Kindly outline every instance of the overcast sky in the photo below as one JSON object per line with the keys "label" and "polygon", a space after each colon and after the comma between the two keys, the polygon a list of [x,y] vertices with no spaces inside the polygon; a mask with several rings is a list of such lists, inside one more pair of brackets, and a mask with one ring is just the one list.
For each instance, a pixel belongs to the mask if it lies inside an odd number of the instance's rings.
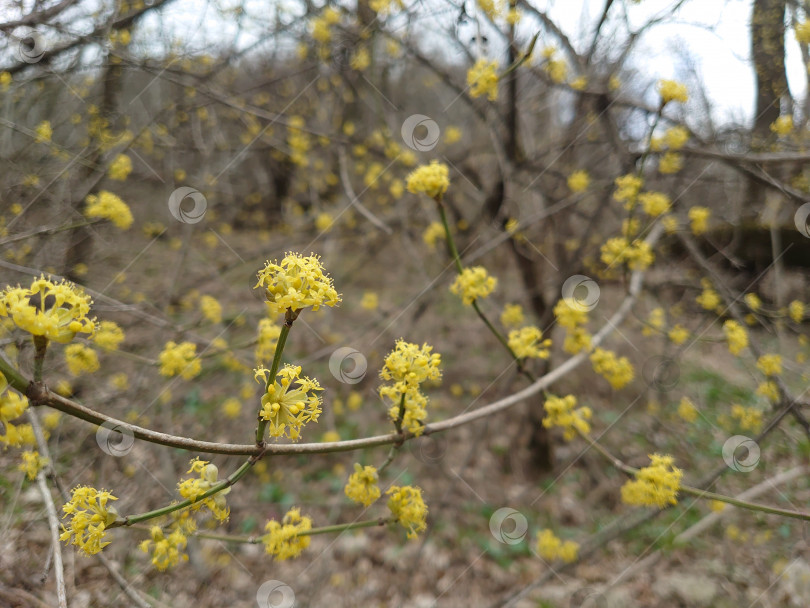
{"label": "overcast sky", "polygon": [[[638,43],[630,63],[652,79],[678,77],[683,66],[680,57],[684,52],[692,58],[711,99],[716,106],[715,120],[747,123],[751,118],[754,102],[754,75],[751,68],[748,28],[752,0],[692,0],[686,2],[671,20],[649,30]],[[218,18],[206,0],[178,0],[165,11],[172,30],[183,39],[193,41],[192,46],[202,49],[212,41],[233,40],[236,28]],[[533,5],[549,14],[579,49],[585,48],[604,5],[604,0],[533,0]],[[414,31],[441,42],[448,27],[455,23],[459,11],[441,0],[419,0],[421,16]],[[290,15],[284,21],[303,11],[303,6],[291,0],[247,0],[247,12],[260,18],[247,21],[240,43],[249,44],[265,32],[273,11],[280,7]],[[806,73],[795,38],[791,30],[787,35],[789,81],[793,96],[801,98],[805,95]],[[638,4],[626,1],[629,23],[634,29],[676,3],[669,0],[643,0]],[[519,28],[527,40],[538,29],[531,19],[524,19]],[[616,19],[623,15],[622,2],[615,2],[611,13]],[[238,0],[220,0],[220,6],[243,4]],[[473,12],[473,0],[467,0],[468,12]],[[497,46],[489,52],[498,53]]]}

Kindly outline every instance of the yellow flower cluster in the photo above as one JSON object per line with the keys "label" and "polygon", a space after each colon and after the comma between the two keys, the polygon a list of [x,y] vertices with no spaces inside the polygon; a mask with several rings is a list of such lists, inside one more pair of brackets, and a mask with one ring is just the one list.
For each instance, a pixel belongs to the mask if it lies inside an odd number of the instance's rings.
{"label": "yellow flower cluster", "polygon": [[696,406],[688,397],[684,397],[680,400],[677,412],[680,417],[685,421],[691,423],[697,419],[699,414]]}
{"label": "yellow flower cluster", "polygon": [[97,354],[94,350],[80,343],[75,343],[67,346],[64,351],[65,360],[71,375],[78,376],[84,373],[92,373],[98,370],[100,366]]}
{"label": "yellow flower cluster", "polygon": [[461,297],[464,305],[471,306],[475,300],[489,296],[497,286],[497,278],[488,275],[486,268],[480,266],[464,268],[457,276],[450,288],[451,292]]}
{"label": "yellow flower cluster", "polygon": [[516,327],[520,325],[524,322],[524,313],[522,307],[518,304],[506,304],[500,317],[501,324],[505,327]]}
{"label": "yellow flower cluster", "polygon": [[670,150],[677,150],[683,147],[690,137],[689,131],[684,127],[679,125],[667,129],[664,135],[664,141]]}
{"label": "yellow flower cluster", "polygon": [[36,451],[24,451],[21,455],[22,461],[18,466],[18,470],[19,470],[26,474],[29,480],[34,480],[41,469],[42,470],[48,464],[48,460],[44,458]]}
{"label": "yellow flower cluster", "polygon": [[587,435],[591,429],[589,421],[592,415],[591,409],[586,406],[576,408],[577,401],[575,395],[568,395],[562,398],[551,396],[546,399],[544,406],[546,414],[542,421],[544,427],[549,428],[556,426],[564,428],[564,439],[570,441],[576,436],[577,432]]}
{"label": "yellow flower cluster", "polygon": [[254,288],[263,287],[266,293],[268,310],[271,315],[276,315],[290,309],[294,312],[307,307],[317,310],[324,305],[332,307],[342,300],[335,290],[332,279],[325,273],[318,256],[313,254],[305,257],[300,254],[289,252],[280,263],[268,261],[258,275],[259,281]]}
{"label": "yellow flower cluster", "polygon": [[615,389],[620,389],[630,382],[634,377],[634,370],[632,365],[626,357],[617,357],[615,353],[598,347],[591,355],[590,358],[594,371],[604,377],[611,385]]}
{"label": "yellow flower cluster", "polygon": [[670,504],[677,504],[677,494],[679,490],[683,471],[673,466],[673,457],[668,455],[652,454],[650,458],[651,462],[650,466],[640,469],[636,474],[634,480],[626,482],[621,488],[622,500],[627,504],[641,506],[655,506],[663,508]]}
{"label": "yellow flower cluster", "polygon": [[424,165],[420,166],[408,175],[406,179],[406,187],[408,191],[414,194],[422,193],[431,198],[438,198],[446,192],[449,186],[449,170],[446,164],[440,163],[435,159],[428,165]]}
{"label": "yellow flower cluster", "polygon": [[312,529],[312,521],[310,517],[301,515],[300,510],[292,507],[284,516],[281,523],[275,520],[269,520],[265,526],[266,533],[262,538],[266,553],[281,561],[298,556],[308,547],[311,541],[310,535],[302,534]]}
{"label": "yellow flower cluster", "polygon": [[417,538],[418,533],[426,529],[426,519],[428,510],[423,500],[420,487],[411,486],[392,486],[387,490],[386,495],[390,495],[388,502],[388,507],[392,514],[399,524],[407,530],[407,537],[411,539]]}
{"label": "yellow flower cluster", "polygon": [[686,103],[688,100],[688,91],[686,85],[673,80],[661,79],[658,83],[657,88],[661,98],[662,105],[674,101],[682,103]]}
{"label": "yellow flower cluster", "polygon": [[794,129],[794,122],[792,116],[788,115],[784,115],[777,118],[770,126],[771,131],[780,136],[786,136]]}
{"label": "yellow flower cluster", "polygon": [[[160,571],[164,571],[182,561],[188,561],[188,555],[184,553],[187,543],[187,537],[182,527],[174,525],[172,531],[166,536],[160,526],[155,525],[150,528],[150,538],[139,543],[139,549],[145,553],[152,551],[152,564]],[[193,530],[193,519],[188,519],[191,524]]]}
{"label": "yellow flower cluster", "polygon": [[11,422],[21,416],[29,406],[28,398],[11,391],[2,392],[6,385],[5,377],[0,374],[0,421],[6,432],[0,436],[0,442],[9,447],[33,446],[36,442],[32,426],[28,423],[16,425]]}
{"label": "yellow flower cluster", "polygon": [[688,217],[690,220],[690,226],[692,231],[696,236],[705,233],[708,229],[708,220],[710,216],[710,211],[708,208],[700,206],[692,206],[688,212]]}
{"label": "yellow flower cluster", "polygon": [[323,391],[317,380],[300,376],[301,367],[287,364],[278,373],[272,383],[268,383],[269,370],[262,367],[255,370],[255,377],[257,381],[262,378],[267,387],[261,401],[260,418],[269,422],[268,431],[271,437],[287,436],[294,441],[299,438],[302,427],[310,421],[317,422],[322,411],[320,407],[322,400],[317,391]]}
{"label": "yellow flower cluster", "polygon": [[51,141],[53,132],[52,127],[50,121],[43,121],[35,128],[35,141],[38,143],[45,143]]}
{"label": "yellow flower cluster", "polygon": [[683,344],[690,336],[690,332],[686,328],[679,324],[674,325],[668,333],[668,337],[674,344],[679,345]]}
{"label": "yellow flower cluster", "polygon": [[496,101],[498,92],[497,89],[498,79],[497,70],[500,64],[496,61],[490,61],[484,58],[480,58],[476,62],[467,72],[467,83],[470,88],[470,96],[474,98],[487,95],[490,101]]}
{"label": "yellow flower cluster", "polygon": [[586,170],[577,170],[570,174],[567,180],[568,187],[572,192],[577,193],[587,190],[590,184],[590,178]]}
{"label": "yellow flower cluster", "polygon": [[739,404],[733,404],[731,408],[731,417],[737,420],[742,430],[749,430],[756,433],[760,432],[763,422],[763,413],[761,409],[754,407],[746,407]]}
{"label": "yellow flower cluster", "polygon": [[367,507],[377,500],[381,494],[378,484],[378,478],[377,469],[372,466],[364,466],[354,463],[354,472],[350,477],[344,489],[345,495],[352,501]]}
{"label": "yellow flower cluster", "polygon": [[221,322],[222,318],[222,307],[215,297],[204,295],[200,298],[199,305],[204,318],[210,322],[215,324]]}
{"label": "yellow flower cluster", "polygon": [[534,358],[547,359],[549,355],[548,347],[552,344],[550,339],[543,340],[541,330],[535,326],[526,326],[521,328],[510,331],[508,337],[508,345],[518,359],[529,358]]}
{"label": "yellow flower cluster", "polygon": [[395,348],[386,358],[380,374],[381,378],[393,384],[380,386],[379,392],[381,397],[389,399],[391,403],[389,414],[393,421],[399,420],[401,405],[405,409],[402,421],[403,428],[416,435],[421,434],[427,415],[425,408],[428,399],[419,390],[422,383],[428,380],[438,380],[441,376],[440,366],[441,358],[438,353],[432,353],[432,347],[425,343],[421,348],[416,344],[408,343],[401,339],[395,343]]}
{"label": "yellow flower cluster", "polygon": [[764,374],[769,377],[777,376],[782,373],[782,357],[778,354],[765,354],[760,356],[756,364],[758,369]]}
{"label": "yellow flower cluster", "polygon": [[775,402],[779,401],[780,397],[780,393],[779,388],[776,382],[768,380],[761,383],[756,390],[756,394],[764,397],[770,401]]}
{"label": "yellow flower cluster", "polygon": [[788,306],[788,314],[791,319],[796,323],[800,323],[803,321],[805,313],[805,307],[804,303],[798,300],[792,300]]}
{"label": "yellow flower cluster", "polygon": [[92,335],[95,330],[95,318],[89,319],[88,315],[92,301],[79,287],[65,281],[56,283],[42,276],[33,281],[29,288],[9,287],[0,294],[0,317],[9,317],[17,327],[35,336],[41,336],[60,343],[69,343],[78,332]]}
{"label": "yellow flower cluster", "polygon": [[631,209],[635,204],[638,195],[643,185],[643,180],[638,176],[631,174],[627,174],[622,176],[617,177],[614,182],[616,187],[613,197],[617,202],[623,202],[626,209]]}
{"label": "yellow flower cluster", "polygon": [[124,154],[118,154],[109,167],[108,172],[110,179],[120,181],[125,181],[132,170],[132,163],[130,157]]}
{"label": "yellow flower cluster", "polygon": [[61,507],[66,517],[70,516],[70,521],[68,527],[63,525],[60,540],[64,542],[70,541],[87,555],[97,554],[111,542],[104,542],[106,527],[115,522],[118,517],[117,510],[107,503],[118,499],[108,491],[100,490],[87,486],[79,486],[73,490],[71,500]]}
{"label": "yellow flower cluster", "polygon": [[102,349],[109,351],[113,351],[117,350],[121,342],[125,339],[125,335],[121,327],[113,321],[102,321],[98,326],[96,332],[93,337],[93,342]]}
{"label": "yellow flower cluster", "polygon": [[425,244],[429,247],[431,251],[434,251],[436,246],[436,242],[445,237],[445,231],[443,226],[440,222],[434,221],[427,228],[424,232],[422,237]]}
{"label": "yellow flower cluster", "polygon": [[259,321],[257,332],[257,344],[255,350],[255,358],[258,365],[272,361],[276,348],[277,342],[282,328],[266,317]]}
{"label": "yellow flower cluster", "polygon": [[567,352],[572,354],[591,349],[591,335],[584,327],[588,321],[587,310],[575,300],[571,299],[560,299],[553,309],[558,325],[566,329],[566,337],[562,348]]}
{"label": "yellow flower cluster", "polygon": [[683,156],[676,152],[672,151],[668,151],[663,154],[659,160],[658,167],[659,172],[663,174],[673,174],[679,172],[683,167]]}
{"label": "yellow flower cluster", "polygon": [[762,301],[756,293],[751,292],[744,295],[743,299],[746,304],[752,312],[757,312],[761,309],[762,305]]}
{"label": "yellow flower cluster", "polygon": [[639,202],[640,202],[645,213],[653,217],[659,216],[667,212],[671,205],[670,199],[665,193],[651,191],[642,193],[638,197]]}
{"label": "yellow flower cluster", "polygon": [[197,457],[190,461],[190,468],[186,473],[196,473],[200,477],[182,480],[178,485],[178,492],[184,499],[192,501],[191,510],[196,511],[205,506],[209,509],[217,520],[222,522],[228,519],[230,510],[226,503],[225,495],[229,493],[231,488],[229,487],[213,495],[200,500],[201,496],[218,484],[218,468],[214,464],[201,460]]}
{"label": "yellow flower cluster", "polygon": [[726,320],[723,325],[723,329],[728,345],[730,353],[734,355],[740,354],[748,345],[748,336],[745,328],[736,321],[734,320]]}
{"label": "yellow flower cluster", "polygon": [[566,563],[571,563],[577,560],[579,544],[574,541],[562,541],[550,529],[544,529],[537,532],[536,545],[537,552],[541,558],[547,561],[552,561],[559,559]]}
{"label": "yellow flower cluster", "polygon": [[722,307],[722,301],[719,295],[712,286],[710,280],[703,278],[701,284],[704,290],[694,299],[700,306],[709,311],[718,310]]}
{"label": "yellow flower cluster", "polygon": [[318,42],[325,44],[331,40],[331,26],[340,22],[340,13],[334,7],[326,7],[321,16],[313,19],[309,22],[312,28],[312,37]]}
{"label": "yellow flower cluster", "polygon": [[196,345],[190,342],[183,342],[179,344],[172,341],[166,343],[163,351],[159,354],[160,372],[161,375],[169,377],[180,375],[187,380],[191,380],[201,372],[201,361],[196,355]]}
{"label": "yellow flower cluster", "polygon": [[654,256],[651,246],[646,241],[639,239],[634,239],[632,243],[626,237],[613,237],[603,244],[601,248],[601,259],[606,265],[611,266],[626,263],[631,270],[644,270],[650,266],[654,260]]}
{"label": "yellow flower cluster", "polygon": [[108,219],[118,228],[124,230],[129,228],[133,221],[133,217],[127,204],[118,196],[110,192],[101,190],[98,194],[88,195],[85,200],[87,204],[85,211],[85,215],[89,218],[97,218]]}

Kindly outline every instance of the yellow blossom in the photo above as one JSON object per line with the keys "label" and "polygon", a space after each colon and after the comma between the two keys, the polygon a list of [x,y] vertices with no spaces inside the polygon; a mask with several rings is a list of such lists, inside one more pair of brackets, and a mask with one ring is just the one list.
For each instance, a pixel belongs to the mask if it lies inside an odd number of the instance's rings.
{"label": "yellow blossom", "polygon": [[268,383],[269,370],[262,367],[255,369],[255,377],[258,382],[260,376],[266,384],[266,390],[261,400],[262,407],[259,416],[262,420],[269,421],[268,430],[271,437],[287,436],[293,440],[297,440],[304,425],[310,422],[317,422],[322,411],[320,407],[323,399],[316,393],[323,390],[318,381],[307,377],[301,377],[301,367],[287,364],[277,373],[277,377]]}
{"label": "yellow blossom", "polygon": [[617,357],[615,353],[601,348],[596,348],[590,357],[594,371],[604,377],[611,385],[615,389],[620,389],[630,382],[634,377],[634,370],[632,365],[626,357]]}
{"label": "yellow blossom", "polygon": [[53,131],[50,122],[46,120],[39,123],[35,130],[35,141],[38,143],[43,143],[50,142],[52,138]]}
{"label": "yellow blossom", "polygon": [[379,299],[377,293],[370,291],[366,291],[363,295],[360,302],[360,307],[366,310],[372,311],[377,309],[379,305]]}
{"label": "yellow blossom", "polygon": [[755,407],[745,407],[739,404],[733,404],[731,408],[731,414],[732,418],[737,420],[741,429],[758,433],[761,429],[763,422],[763,411]]}
{"label": "yellow blossom", "polygon": [[232,397],[225,400],[222,405],[222,410],[226,417],[231,419],[235,419],[239,417],[241,413],[242,409],[242,404],[240,400],[236,398]]}
{"label": "yellow blossom", "polygon": [[680,401],[677,412],[680,417],[685,421],[691,423],[697,419],[698,415],[698,410],[694,403],[687,397],[683,397]]}
{"label": "yellow blossom", "polygon": [[684,144],[688,141],[690,136],[689,131],[684,127],[679,125],[667,129],[664,135],[664,140],[670,150],[677,150],[683,147]]}
{"label": "yellow blossom", "polygon": [[542,421],[544,427],[549,428],[556,426],[564,428],[564,439],[569,441],[575,437],[578,432],[586,435],[590,433],[590,419],[592,415],[591,409],[586,406],[576,408],[577,401],[575,395],[568,395],[562,398],[549,396],[544,403],[545,415]]}
{"label": "yellow blossom", "polygon": [[631,174],[626,174],[615,179],[615,184],[616,188],[613,197],[616,201],[625,203],[625,208],[630,209],[634,206],[637,197],[643,185],[643,180],[638,176]]}
{"label": "yellow blossom", "polygon": [[547,359],[549,355],[548,347],[552,344],[550,339],[542,340],[542,330],[534,326],[527,326],[522,328],[510,331],[508,337],[508,345],[518,359],[529,358],[534,358]]}
{"label": "yellow blossom", "polygon": [[658,83],[657,87],[661,98],[662,105],[674,101],[682,103],[686,103],[688,99],[688,91],[686,85],[673,80],[661,79]]}
{"label": "yellow blossom", "polygon": [[688,214],[691,223],[690,226],[693,234],[698,235],[705,233],[708,229],[708,220],[710,216],[710,211],[708,208],[699,206],[694,206],[689,209]]}
{"label": "yellow blossom", "polygon": [[410,486],[392,486],[386,491],[386,495],[390,495],[388,502],[388,506],[393,516],[407,531],[408,538],[413,539],[417,538],[418,533],[426,529],[426,518],[428,510],[423,500],[420,487]]}
{"label": "yellow blossom", "polygon": [[187,538],[182,529],[176,527],[168,536],[165,536],[163,531],[160,526],[152,526],[150,529],[150,539],[142,541],[139,545],[140,550],[147,553],[151,550],[152,554],[151,563],[160,571],[164,571],[182,561],[188,561],[188,555],[184,552],[187,545]]}
{"label": "yellow blossom", "polygon": [[577,560],[579,544],[573,541],[568,540],[563,542],[560,538],[556,537],[552,531],[548,529],[538,531],[536,539],[536,547],[538,555],[543,559],[547,561],[552,561],[559,559],[566,563],[571,563]]}
{"label": "yellow blossom", "polygon": [[501,324],[505,327],[516,327],[522,324],[524,320],[524,313],[522,307],[518,304],[506,304],[500,317]]}
{"label": "yellow blossom", "polygon": [[673,174],[679,172],[683,167],[683,156],[676,152],[672,151],[668,151],[663,154],[659,160],[658,167],[659,172],[663,174]]}
{"label": "yellow blossom", "polygon": [[64,351],[65,358],[70,374],[76,376],[86,373],[92,373],[98,370],[100,366],[97,354],[94,350],[80,343],[75,343],[67,346]]}
{"label": "yellow blossom", "polygon": [[770,126],[770,130],[779,136],[786,136],[793,130],[794,124],[792,116],[788,115],[784,115],[777,118]]}
{"label": "yellow blossom", "polygon": [[22,460],[17,469],[25,473],[29,480],[34,480],[41,469],[42,470],[48,464],[48,460],[39,455],[38,451],[24,451],[21,455]]}
{"label": "yellow blossom", "polygon": [[277,315],[289,309],[295,312],[308,306],[316,311],[323,305],[334,306],[342,300],[334,288],[332,279],[324,272],[318,256],[313,255],[306,257],[296,253],[288,253],[280,263],[268,261],[263,269],[258,272],[259,281],[254,288],[263,287],[267,298],[267,308],[271,315]]}
{"label": "yellow blossom", "polygon": [[196,355],[196,345],[190,342],[183,342],[178,344],[173,341],[168,341],[159,356],[160,370],[161,375],[169,377],[180,375],[187,380],[191,380],[201,372],[201,361]]}
{"label": "yellow blossom", "polygon": [[432,251],[435,250],[436,242],[445,238],[445,231],[443,225],[439,222],[433,221],[423,233],[423,241]]}
{"label": "yellow blossom", "polygon": [[199,306],[204,318],[212,323],[220,323],[222,319],[222,307],[215,297],[204,295],[200,299]]}
{"label": "yellow blossom", "polygon": [[570,174],[567,180],[568,187],[572,192],[577,193],[585,191],[590,186],[590,178],[586,170],[577,170]]}
{"label": "yellow blossom", "polygon": [[118,515],[113,506],[107,503],[118,499],[108,491],[96,489],[88,486],[79,486],[73,490],[71,500],[61,507],[66,517],[71,517],[68,526],[63,526],[60,540],[64,542],[69,541],[87,555],[97,554],[111,542],[104,542],[106,528],[117,520]]}
{"label": "yellow blossom", "polygon": [[638,199],[645,213],[653,217],[659,216],[667,212],[671,205],[670,199],[666,194],[659,192],[644,192],[639,195]]}
{"label": "yellow blossom", "polygon": [[177,484],[179,494],[185,499],[192,501],[191,510],[196,511],[204,506],[208,508],[217,520],[222,522],[228,519],[230,510],[226,503],[225,497],[230,491],[230,486],[205,498],[200,497],[219,484],[218,477],[218,468],[213,464],[195,457],[190,463],[190,468],[186,473],[196,473],[200,477],[183,480]]}
{"label": "yellow blossom", "polygon": [[647,321],[647,325],[642,330],[643,335],[648,336],[653,334],[655,330],[661,330],[665,323],[665,313],[663,308],[657,307],[651,311]]}
{"label": "yellow blossom", "polygon": [[131,172],[132,170],[132,163],[130,157],[124,154],[118,154],[111,164],[108,170],[109,179],[120,181],[125,181]]}
{"label": "yellow blossom", "polygon": [[378,477],[376,468],[372,466],[364,466],[354,463],[354,472],[350,477],[344,489],[344,493],[349,499],[366,507],[370,506],[374,502],[380,497],[381,493],[378,484]]}
{"label": "yellow blossom", "polygon": [[307,516],[302,516],[298,508],[292,508],[284,516],[281,523],[275,520],[270,520],[265,526],[265,534],[262,538],[266,553],[273,556],[280,561],[296,557],[302,553],[309,545],[311,541],[310,535],[302,534],[312,529],[312,519]]}
{"label": "yellow blossom", "polygon": [[757,312],[761,309],[762,305],[762,301],[756,293],[751,292],[744,295],[743,299],[751,311]]}
{"label": "yellow blossom", "polygon": [[416,194],[422,193],[432,198],[437,198],[444,194],[447,190],[449,186],[449,171],[447,166],[434,159],[429,165],[422,165],[409,174],[406,179],[406,187],[409,192]]}
{"label": "yellow blossom", "polygon": [[725,334],[731,354],[737,355],[748,346],[748,338],[747,333],[744,327],[734,320],[726,320],[723,325],[723,330]]}
{"label": "yellow blossom", "polygon": [[56,283],[42,276],[33,280],[29,288],[9,287],[0,294],[0,317],[9,317],[17,327],[35,336],[41,336],[60,343],[69,343],[78,332],[92,335],[95,330],[95,319],[88,316],[92,300],[81,288],[65,281]]}
{"label": "yellow blossom", "polygon": [[769,377],[777,376],[782,373],[782,357],[778,354],[765,354],[760,356],[756,364],[758,369],[764,374]]}
{"label": "yellow blossom", "polygon": [[110,192],[101,190],[98,194],[88,195],[85,200],[87,204],[85,211],[85,215],[89,218],[97,218],[108,219],[117,227],[122,230],[127,229],[131,226],[133,219],[130,209],[124,201],[116,195]]}
{"label": "yellow blossom", "polygon": [[805,305],[801,301],[797,300],[792,300],[788,306],[788,314],[791,319],[796,323],[801,323],[803,320],[805,312]]}
{"label": "yellow blossom", "polygon": [[117,350],[120,344],[125,338],[125,334],[119,325],[111,321],[102,321],[98,326],[97,330],[93,337],[93,342],[101,348],[108,351],[113,351]]}
{"label": "yellow blossom", "polygon": [[671,504],[677,504],[677,496],[683,474],[681,470],[673,466],[673,460],[672,456],[656,454],[649,455],[652,464],[639,470],[636,474],[634,480],[626,482],[622,487],[622,500],[627,504],[641,506],[655,506],[663,508]]}
{"label": "yellow blossom", "polygon": [[481,266],[465,268],[457,276],[450,288],[451,292],[461,297],[464,305],[470,306],[476,300],[485,298],[493,292],[497,284],[497,278],[488,275],[487,270]]}
{"label": "yellow blossom", "polygon": [[334,220],[331,214],[326,212],[322,212],[317,215],[314,223],[317,230],[323,233],[327,233],[333,228],[334,224]]}
{"label": "yellow blossom", "polygon": [[677,324],[673,327],[672,327],[668,333],[668,337],[674,344],[679,345],[683,344],[690,336],[690,332],[685,328],[679,324]]}
{"label": "yellow blossom", "polygon": [[462,137],[462,132],[458,127],[454,126],[450,126],[445,129],[444,135],[444,144],[451,145],[459,141]]}
{"label": "yellow blossom", "polygon": [[702,282],[703,290],[695,299],[697,303],[701,305],[704,309],[710,311],[719,309],[721,307],[722,303],[720,296],[712,287],[710,282],[704,279]]}
{"label": "yellow blossom", "polygon": [[775,402],[779,400],[780,396],[778,385],[773,381],[768,380],[761,383],[756,390],[756,394],[762,396],[771,401]]}
{"label": "yellow blossom", "polygon": [[470,96],[476,98],[486,94],[490,101],[496,101],[498,92],[497,89],[498,79],[497,70],[499,65],[497,61],[490,61],[484,58],[480,58],[476,62],[468,71],[467,76],[467,83],[470,88]]}
{"label": "yellow blossom", "polygon": [[276,349],[277,341],[280,335],[281,327],[268,318],[264,318],[259,321],[257,332],[257,344],[255,350],[255,358],[257,363],[271,362]]}

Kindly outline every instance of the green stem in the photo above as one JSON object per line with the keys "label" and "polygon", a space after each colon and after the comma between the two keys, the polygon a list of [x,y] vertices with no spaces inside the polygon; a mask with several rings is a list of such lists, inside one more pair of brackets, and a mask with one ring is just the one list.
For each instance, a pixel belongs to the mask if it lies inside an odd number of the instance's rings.
{"label": "green stem", "polygon": [[456,247],[448,222],[444,205],[441,201],[441,197],[437,197],[436,201],[438,205],[440,215],[445,232],[446,237],[446,241],[450,250],[450,253],[456,266],[458,273],[462,273],[463,269],[461,262],[460,256]]}
{"label": "green stem", "polygon": [[232,486],[241,479],[259,458],[255,457],[251,457],[227,478],[220,483],[214,486],[193,500],[187,499],[181,502],[141,514],[125,517],[121,520],[115,522],[106,528],[123,527],[128,526],[160,517],[188,507],[220,492]]}
{"label": "green stem", "polygon": [[48,341],[47,337],[34,335],[33,340],[35,348],[34,369],[33,377],[34,382],[41,383],[43,375],[43,368],[44,360],[48,345]]}
{"label": "green stem", "polygon": [[[293,323],[301,312],[301,308],[294,311],[288,308],[285,314],[285,322],[281,329],[274,353],[274,355],[266,385],[265,392],[271,387],[274,382],[279,369],[284,348]],[[257,414],[258,424],[256,432],[256,443],[261,447],[264,443],[264,435],[269,421],[261,418]]]}
{"label": "green stem", "polygon": [[25,394],[30,382],[23,376],[0,355],[0,371],[6,379],[11,387],[23,394]]}

